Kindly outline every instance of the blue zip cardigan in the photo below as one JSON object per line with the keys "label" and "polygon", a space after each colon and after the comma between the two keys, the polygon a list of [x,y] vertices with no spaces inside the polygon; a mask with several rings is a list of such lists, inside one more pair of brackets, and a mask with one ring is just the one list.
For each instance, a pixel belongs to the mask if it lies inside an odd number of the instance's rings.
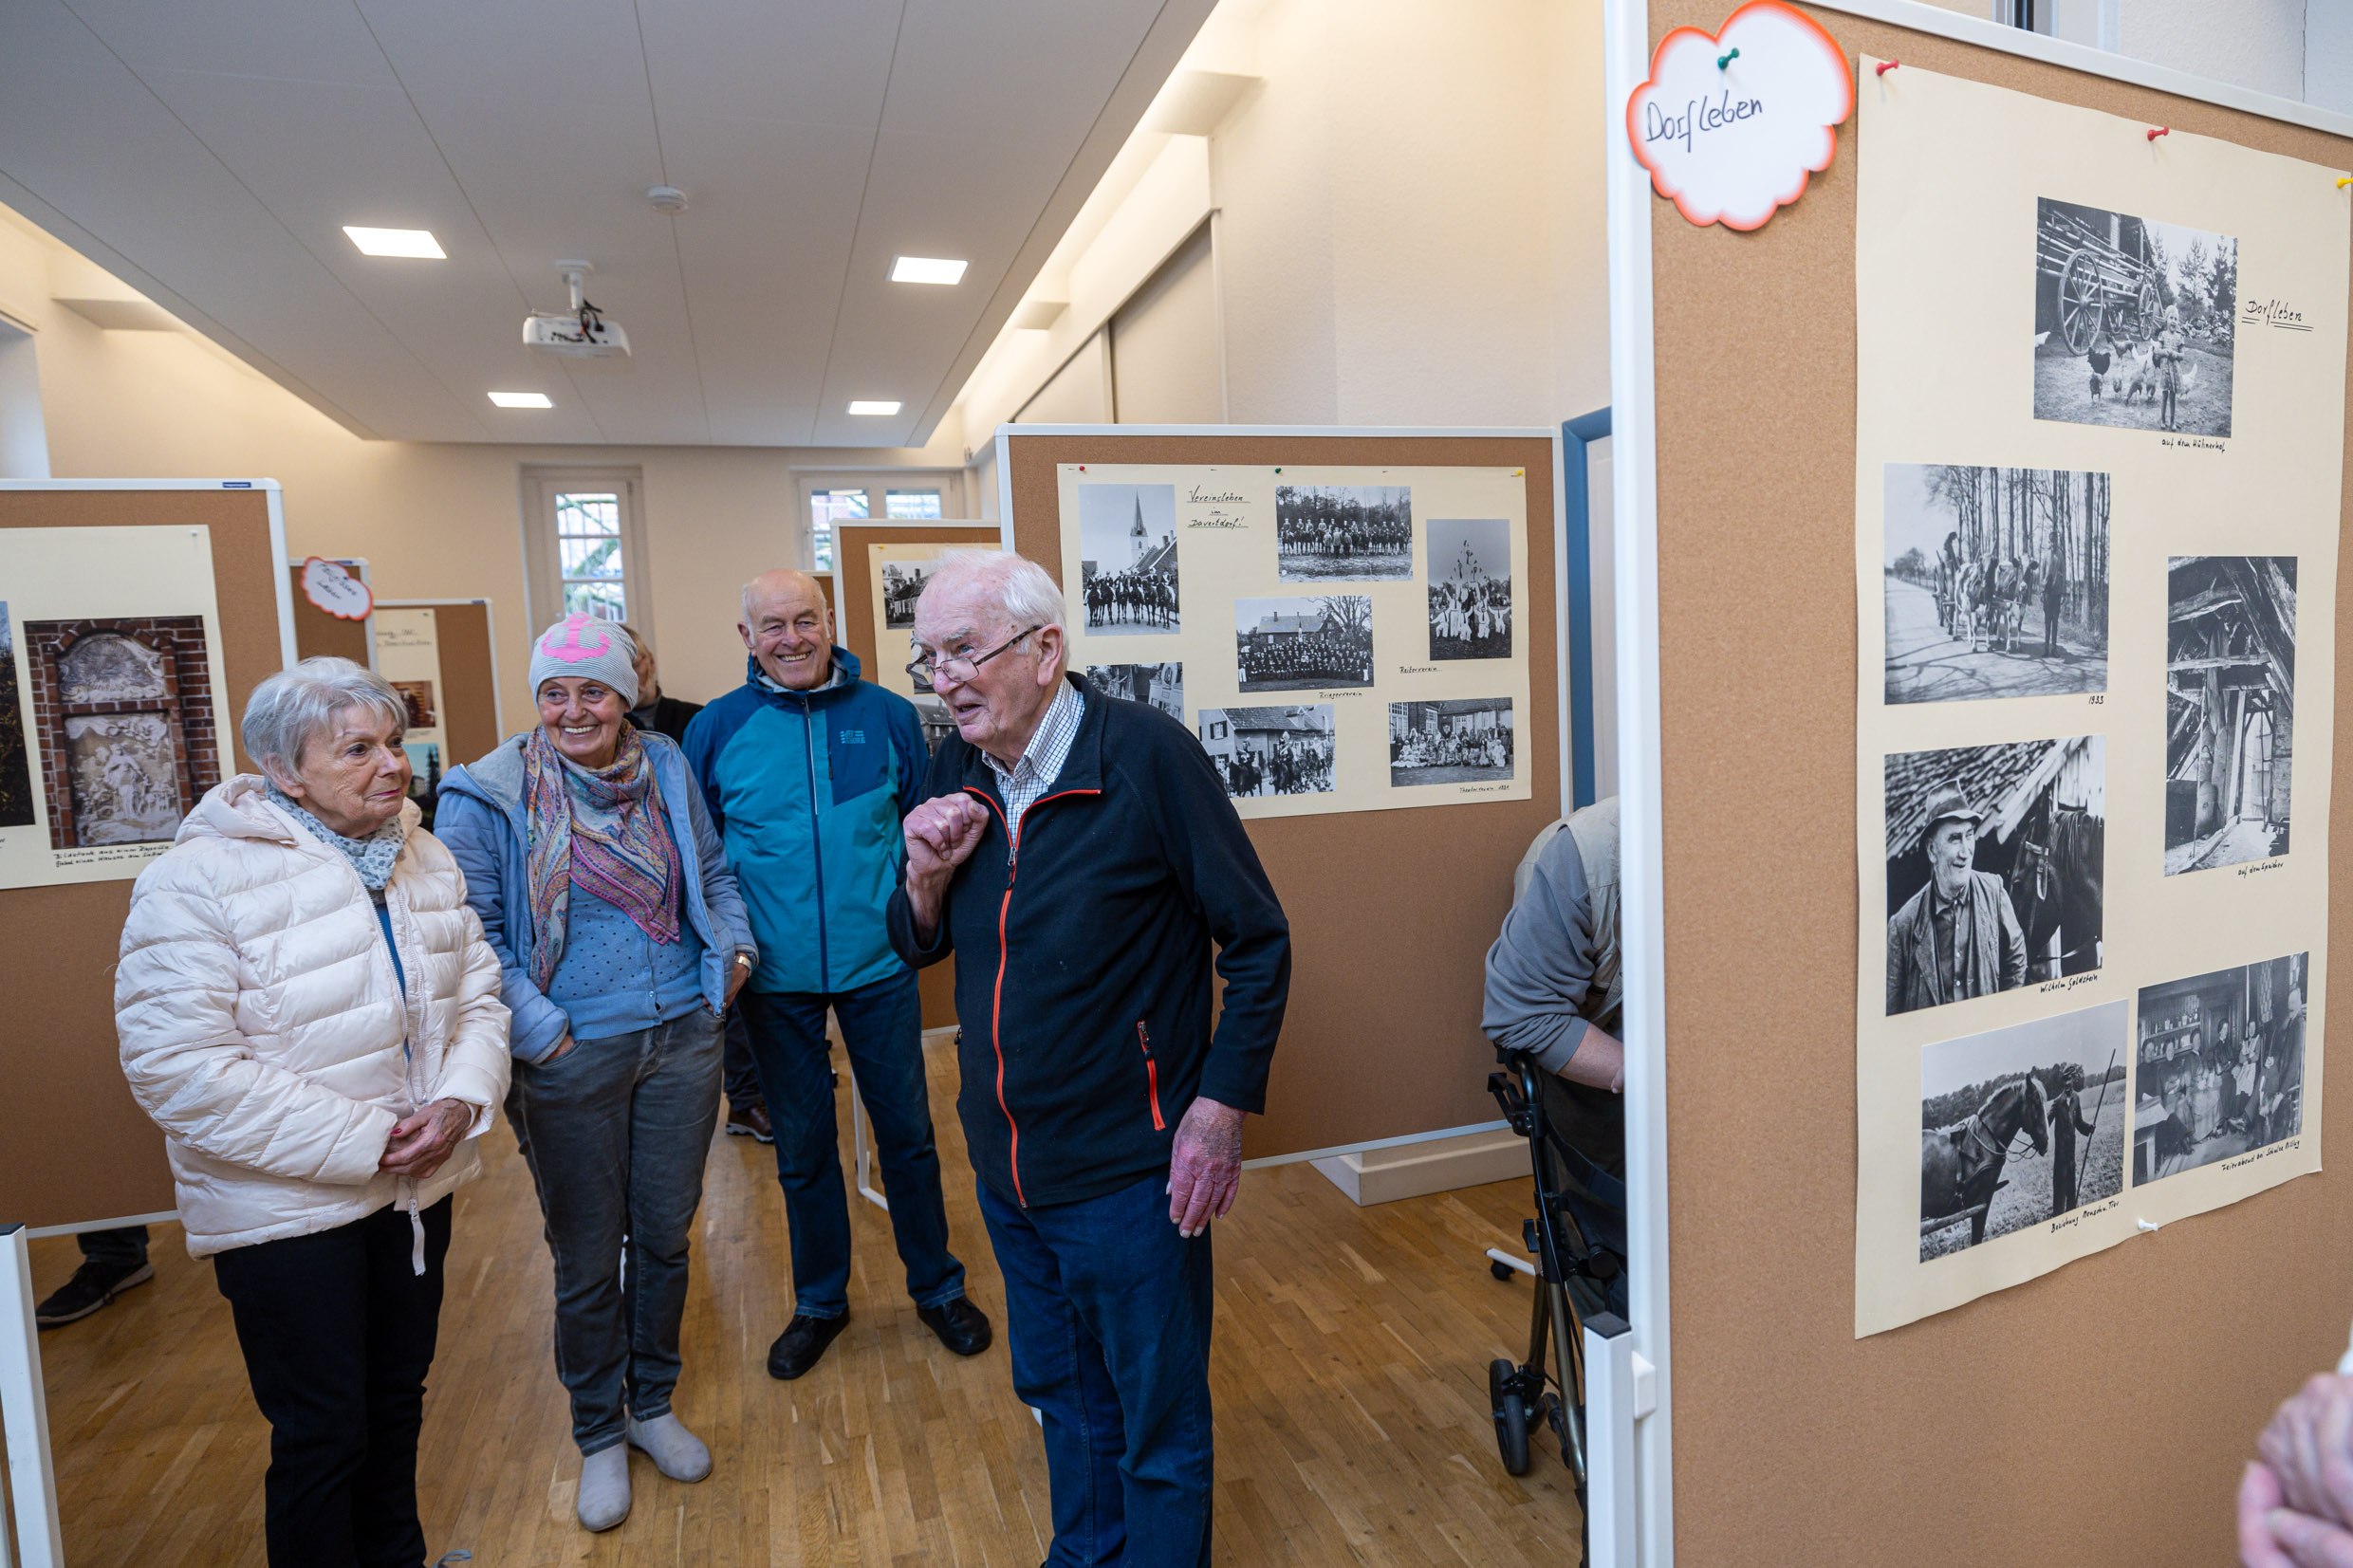
{"label": "blue zip cardigan", "polygon": [[896,692],[862,679],[856,656],[836,646],[831,656],[847,676],[838,687],[781,693],[758,683],[756,662],[747,659],[747,684],[709,704],[690,724],[683,747],[743,895],[749,920],[759,938],[760,961],[747,988],[765,993],[841,993],[901,974],[906,968],[889,939],[885,914],[904,857],[901,820],[918,800],[930,760],[915,705]]}
{"label": "blue zip cardigan", "polygon": [[[527,892],[528,830],[523,790],[526,734],[510,737],[477,762],[454,767],[441,779],[435,834],[454,856],[465,877],[467,897],[502,966],[502,998],[511,1012],[510,1050],[521,1061],[537,1063],[554,1049],[570,1025],[568,1017],[529,978],[529,958],[535,932]],[[704,1001],[714,1014],[723,1010],[730,972],[737,950],[757,952],[736,885],[677,744],[655,732],[640,733],[661,789],[685,876],[684,913],[705,944],[701,977]]]}

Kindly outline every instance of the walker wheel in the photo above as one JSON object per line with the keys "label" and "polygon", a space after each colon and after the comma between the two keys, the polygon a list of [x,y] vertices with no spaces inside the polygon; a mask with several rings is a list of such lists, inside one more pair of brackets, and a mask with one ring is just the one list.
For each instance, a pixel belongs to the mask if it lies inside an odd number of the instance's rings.
{"label": "walker wheel", "polygon": [[1506,1264],[1490,1260],[1490,1271],[1493,1278],[1499,1281],[1509,1282],[1517,1271]]}
{"label": "walker wheel", "polygon": [[1524,1402],[1518,1393],[1507,1393],[1497,1408],[1494,1415],[1499,1449],[1503,1465],[1508,1473],[1514,1476],[1526,1475],[1530,1466],[1530,1454],[1528,1437],[1528,1419]]}

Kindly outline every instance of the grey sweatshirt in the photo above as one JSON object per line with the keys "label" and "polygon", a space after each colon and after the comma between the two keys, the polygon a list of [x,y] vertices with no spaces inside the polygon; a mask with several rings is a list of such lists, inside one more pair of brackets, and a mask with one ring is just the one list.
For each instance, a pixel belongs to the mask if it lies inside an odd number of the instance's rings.
{"label": "grey sweatshirt", "polygon": [[1605,1019],[1621,1002],[1618,802],[1614,796],[1579,811],[1559,830],[1531,847],[1515,876],[1515,901],[1487,956],[1483,1028],[1496,1045],[1529,1053],[1547,1071],[1558,1073],[1568,1063],[1591,1021]]}

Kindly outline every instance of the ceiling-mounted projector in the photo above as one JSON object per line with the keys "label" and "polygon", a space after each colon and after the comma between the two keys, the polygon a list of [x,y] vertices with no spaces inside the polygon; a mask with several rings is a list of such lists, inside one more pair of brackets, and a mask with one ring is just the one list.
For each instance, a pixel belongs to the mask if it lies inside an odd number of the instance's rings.
{"label": "ceiling-mounted projector", "polygon": [[584,261],[563,261],[556,266],[568,287],[571,306],[570,314],[536,313],[528,316],[523,328],[523,341],[528,347],[567,356],[589,358],[628,357],[630,349],[626,332],[618,323],[607,320],[584,295],[582,278],[593,267]]}

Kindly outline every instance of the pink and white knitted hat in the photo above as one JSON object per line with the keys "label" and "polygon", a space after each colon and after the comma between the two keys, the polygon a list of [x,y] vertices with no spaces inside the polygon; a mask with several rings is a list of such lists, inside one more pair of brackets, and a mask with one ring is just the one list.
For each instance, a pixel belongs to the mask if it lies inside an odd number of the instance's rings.
{"label": "pink and white knitted hat", "polygon": [[636,706],[639,684],[635,673],[636,646],[625,630],[617,622],[576,611],[547,629],[534,641],[528,676],[535,698],[545,681],[554,677],[590,677],[605,684],[622,697],[626,706]]}

